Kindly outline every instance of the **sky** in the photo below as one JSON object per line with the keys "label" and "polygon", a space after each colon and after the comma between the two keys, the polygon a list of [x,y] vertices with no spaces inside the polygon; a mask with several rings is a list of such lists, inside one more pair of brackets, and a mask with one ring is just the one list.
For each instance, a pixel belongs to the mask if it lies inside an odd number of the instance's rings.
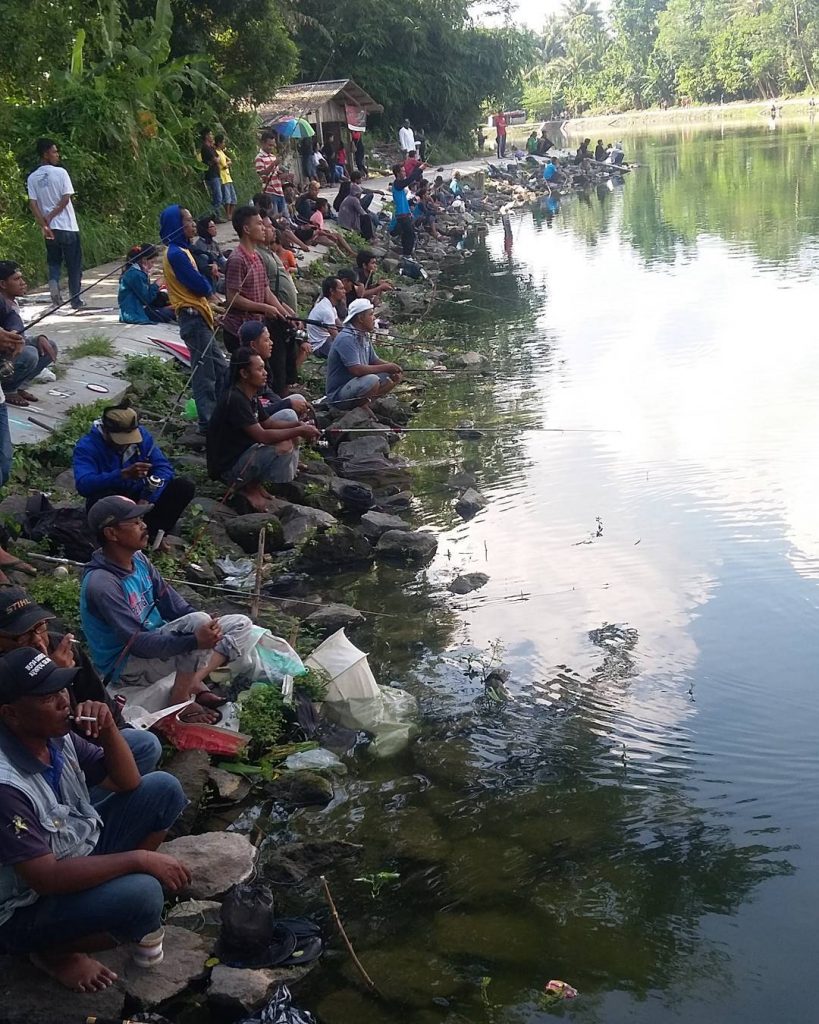
{"label": "sky", "polygon": [[[518,0],[516,12],[513,19],[517,25],[535,30],[540,30],[547,15],[559,12],[563,5],[563,0]],[[600,0],[598,5],[603,12],[610,6],[608,0]]]}

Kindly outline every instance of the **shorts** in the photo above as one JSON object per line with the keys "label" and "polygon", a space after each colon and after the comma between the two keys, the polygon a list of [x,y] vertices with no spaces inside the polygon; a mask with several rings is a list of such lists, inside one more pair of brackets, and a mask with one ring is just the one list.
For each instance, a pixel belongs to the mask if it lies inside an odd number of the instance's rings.
{"label": "shorts", "polygon": [[237,196],[235,186],[233,182],[222,182],[222,203],[225,205],[237,205]]}
{"label": "shorts", "polygon": [[369,374],[353,378],[337,390],[330,402],[331,406],[343,405],[361,399],[371,392],[376,385],[385,383],[390,379],[390,375],[385,373]]}

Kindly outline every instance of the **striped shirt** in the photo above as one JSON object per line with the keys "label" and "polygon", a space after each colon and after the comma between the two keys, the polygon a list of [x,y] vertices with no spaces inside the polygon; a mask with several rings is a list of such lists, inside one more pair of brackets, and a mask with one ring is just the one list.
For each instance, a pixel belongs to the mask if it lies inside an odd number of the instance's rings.
{"label": "striped shirt", "polygon": [[264,193],[283,196],[283,189],[278,167],[278,159],[273,155],[260,150],[255,159],[255,170],[261,181]]}
{"label": "striped shirt", "polygon": [[[227,262],[225,279],[227,296],[237,292],[253,302],[264,303],[269,282],[265,266],[257,252],[246,248],[240,244],[231,252]],[[231,334],[238,336],[242,324],[250,320],[261,321],[265,319],[264,314],[237,310],[232,306],[223,321],[224,328]]]}

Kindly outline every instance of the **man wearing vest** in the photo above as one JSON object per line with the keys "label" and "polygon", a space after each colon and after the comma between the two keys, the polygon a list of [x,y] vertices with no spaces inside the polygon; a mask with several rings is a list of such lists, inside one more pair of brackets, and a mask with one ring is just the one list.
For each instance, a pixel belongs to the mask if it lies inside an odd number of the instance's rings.
{"label": "man wearing vest", "polygon": [[[72,732],[72,710],[66,689],[78,670],[60,667],[35,648],[19,648],[0,660],[0,954],[28,954],[35,964],[65,986],[79,992],[97,992],[112,984],[117,975],[87,954],[126,943],[135,943],[140,952],[160,949],[163,889],[176,893],[190,882],[190,872],[181,862],[156,851],[187,802],[179,782],[167,773],[155,772],[140,778],[133,756],[105,702],[82,701],[73,712],[94,744]],[[95,809],[89,797],[89,786],[101,785],[113,794]]]}
{"label": "man wearing vest", "polygon": [[204,434],[216,403],[226,385],[228,373],[228,363],[214,336],[215,322],[213,308],[208,300],[214,291],[214,282],[200,273],[190,249],[190,243],[197,233],[196,224],[189,210],[176,205],[165,207],[160,216],[160,235],[167,248],[163,260],[163,271],[170,303],[176,313],[181,337],[190,350],[193,372],[191,386],[197,410],[199,431]]}

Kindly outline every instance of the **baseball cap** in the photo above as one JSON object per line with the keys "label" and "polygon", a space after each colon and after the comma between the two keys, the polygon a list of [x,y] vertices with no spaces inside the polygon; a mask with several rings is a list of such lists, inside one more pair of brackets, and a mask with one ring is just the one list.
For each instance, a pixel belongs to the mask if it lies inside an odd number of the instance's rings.
{"label": "baseball cap", "polygon": [[144,516],[154,508],[154,504],[138,504],[126,497],[114,495],[102,498],[93,505],[87,516],[88,524],[94,534],[98,534],[105,527]]}
{"label": "baseball cap", "polygon": [[78,668],[62,668],[41,652],[31,647],[27,647],[11,651],[0,659],[0,704],[9,704],[25,696],[46,695],[58,692],[70,684],[79,670]]}
{"label": "baseball cap", "polygon": [[15,587],[0,588],[0,635],[15,637],[24,635],[40,621],[53,619],[55,616],[38,605],[27,593],[24,589]]}
{"label": "baseball cap", "polygon": [[142,440],[142,436],[138,427],[138,416],[136,410],[132,408],[114,407],[109,407],[102,413],[102,426],[110,436],[114,444],[121,445],[139,444]]}
{"label": "baseball cap", "polygon": [[371,301],[367,299],[360,298],[355,300],[349,305],[347,315],[344,321],[345,324],[350,322],[356,316],[367,311],[375,309]]}

